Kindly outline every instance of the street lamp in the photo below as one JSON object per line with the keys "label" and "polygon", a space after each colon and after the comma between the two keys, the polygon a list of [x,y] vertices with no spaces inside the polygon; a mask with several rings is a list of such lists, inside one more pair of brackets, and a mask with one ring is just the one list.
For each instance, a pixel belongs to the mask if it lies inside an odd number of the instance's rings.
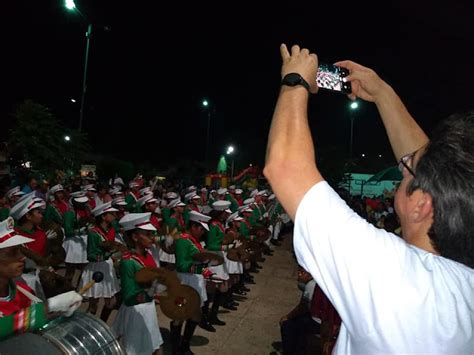
{"label": "street lamp", "polygon": [[227,149],[227,150],[226,154],[232,156],[231,171],[231,181],[233,180],[234,170],[234,154],[235,150],[233,146],[229,146]]}
{"label": "street lamp", "polygon": [[355,101],[350,104],[350,118],[351,122],[350,137],[350,159],[352,159],[353,151],[353,134],[354,116],[354,111],[358,109],[359,105],[357,101]]}
{"label": "street lamp", "polygon": [[67,143],[68,142],[71,140],[70,136],[66,135],[65,137],[64,135],[64,139]]}

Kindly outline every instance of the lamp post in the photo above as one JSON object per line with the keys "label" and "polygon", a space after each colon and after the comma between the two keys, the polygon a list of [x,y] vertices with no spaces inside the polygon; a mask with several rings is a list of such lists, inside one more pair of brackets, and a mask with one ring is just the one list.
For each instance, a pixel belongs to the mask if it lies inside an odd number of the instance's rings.
{"label": "lamp post", "polygon": [[351,122],[350,135],[350,159],[352,159],[353,153],[353,134],[354,116],[354,112],[359,106],[358,102],[355,101],[350,104],[350,111],[351,109],[350,118]]}
{"label": "lamp post", "polygon": [[231,181],[233,180],[234,170],[234,154],[235,150],[233,146],[229,146],[227,149],[227,150],[226,154],[231,156],[232,157],[231,170]]}
{"label": "lamp post", "polygon": [[203,99],[201,104],[203,108],[207,110],[207,125],[206,142],[205,159],[206,165],[207,165],[209,154],[210,134],[211,111],[209,100]]}
{"label": "lamp post", "polygon": [[[85,98],[87,90],[87,75],[89,56],[90,46],[90,42],[92,35],[92,25],[82,13],[76,6],[73,0],[65,0],[65,6],[68,10],[76,12],[88,23],[87,27],[86,38],[86,43],[85,62],[83,74],[82,90],[81,97],[80,109],[79,126],[78,128],[80,133],[82,130],[83,120],[84,116]],[[106,31],[110,31],[110,27],[106,26],[102,26]]]}

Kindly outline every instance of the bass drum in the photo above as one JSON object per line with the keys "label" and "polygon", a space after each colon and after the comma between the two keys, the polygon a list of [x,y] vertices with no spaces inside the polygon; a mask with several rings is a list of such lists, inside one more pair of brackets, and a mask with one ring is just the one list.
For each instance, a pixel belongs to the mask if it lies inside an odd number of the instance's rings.
{"label": "bass drum", "polygon": [[73,316],[56,318],[50,322],[37,333],[28,333],[10,338],[0,343],[0,355],[18,354],[84,355],[125,355],[125,352],[112,331],[103,321],[91,315],[77,311]]}

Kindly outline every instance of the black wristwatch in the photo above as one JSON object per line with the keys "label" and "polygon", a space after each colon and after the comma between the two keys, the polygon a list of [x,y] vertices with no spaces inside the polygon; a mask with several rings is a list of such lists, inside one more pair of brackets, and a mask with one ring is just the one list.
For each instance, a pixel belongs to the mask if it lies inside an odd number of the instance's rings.
{"label": "black wristwatch", "polygon": [[281,85],[292,86],[302,85],[303,87],[307,89],[308,92],[310,92],[310,87],[308,83],[300,74],[296,73],[290,73],[285,75],[281,82]]}

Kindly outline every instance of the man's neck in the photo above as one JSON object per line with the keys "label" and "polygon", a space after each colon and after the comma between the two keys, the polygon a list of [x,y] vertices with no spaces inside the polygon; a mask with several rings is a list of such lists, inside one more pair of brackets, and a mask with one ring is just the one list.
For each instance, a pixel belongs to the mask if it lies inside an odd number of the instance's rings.
{"label": "man's neck", "polygon": [[418,248],[422,249],[430,253],[434,254],[439,255],[439,254],[433,246],[430,238],[428,234],[425,230],[427,228],[416,228],[416,226],[402,227],[403,239],[409,244],[413,245]]}

